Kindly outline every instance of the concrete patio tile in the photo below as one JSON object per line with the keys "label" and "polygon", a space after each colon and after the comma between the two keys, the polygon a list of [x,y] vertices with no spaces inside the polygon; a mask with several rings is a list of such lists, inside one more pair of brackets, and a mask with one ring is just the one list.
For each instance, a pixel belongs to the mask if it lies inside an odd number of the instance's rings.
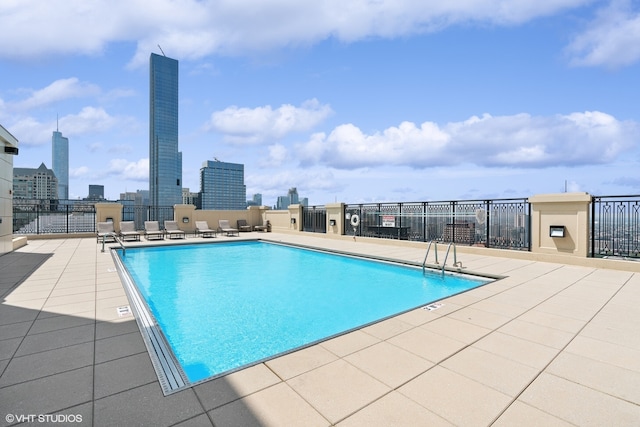
{"label": "concrete patio tile", "polygon": [[429,331],[420,327],[404,333],[388,340],[391,344],[395,345],[432,362],[437,363],[450,356],[465,347],[468,344]]}
{"label": "concrete patio tile", "polygon": [[580,356],[567,353],[562,353],[547,367],[546,372],[588,387],[636,404],[640,405],[640,373],[613,365]]}
{"label": "concrete patio tile", "polygon": [[372,345],[380,341],[379,339],[369,334],[363,332],[359,330],[330,339],[319,344],[339,357],[343,357],[354,352]]}
{"label": "concrete patio tile", "polygon": [[515,401],[492,425],[492,427],[511,427],[515,426],[522,427],[537,427],[541,426],[548,427],[571,427],[575,425],[572,424],[519,401]]}
{"label": "concrete patio tile", "polygon": [[96,351],[95,358],[95,363],[102,363],[107,361],[140,353],[148,351],[147,350],[139,331],[137,331],[132,333],[115,336],[95,341],[95,347]]}
{"label": "concrete patio tile", "polygon": [[510,396],[515,397],[535,378],[539,371],[533,368],[495,354],[472,347],[468,347],[441,363],[441,366],[465,376]]}
{"label": "concrete patio tile", "polygon": [[376,379],[393,388],[397,387],[416,377],[433,366],[432,363],[409,352],[386,342],[382,342],[352,354],[343,359],[347,361]]}
{"label": "concrete patio tile", "polygon": [[521,338],[497,332],[493,332],[472,345],[472,347],[480,349],[537,369],[542,369],[558,354],[559,350]]}
{"label": "concrete patio tile", "polygon": [[633,273],[628,272],[619,270],[603,269],[595,269],[587,278],[592,281],[608,283],[619,284],[623,284],[632,278]]}
{"label": "concrete patio tile", "polygon": [[47,332],[81,326],[94,325],[93,312],[84,312],[86,313],[81,313],[77,316],[56,316],[43,319],[36,319],[29,331],[29,335],[39,334]]}
{"label": "concrete patio tile", "polygon": [[533,309],[518,317],[518,320],[556,329],[571,333],[577,333],[586,323],[585,321],[569,318],[570,317],[561,316]]}
{"label": "concrete patio tile", "polygon": [[617,328],[612,326],[605,321],[601,321],[597,323],[595,321],[590,323],[581,331],[580,335],[605,342],[630,348],[636,350],[640,350],[640,334],[637,333],[637,328],[635,332],[631,329],[629,329],[630,326],[623,329]]}
{"label": "concrete patio tile", "polygon": [[558,349],[562,349],[574,336],[574,334],[559,330],[526,322],[516,319],[498,329],[498,331],[506,334],[511,335],[525,339]]}
{"label": "concrete patio tile", "polygon": [[57,287],[52,290],[50,297],[61,297],[65,296],[85,293],[94,294],[95,296],[96,286],[92,283],[88,285],[84,285],[77,287],[57,288]]}
{"label": "concrete patio tile", "polygon": [[20,307],[16,307],[2,303],[0,306],[0,324],[4,326],[20,323],[27,322],[31,322],[37,318],[39,312],[36,310],[32,310],[24,309]]}
{"label": "concrete patio tile", "polygon": [[469,344],[477,340],[491,332],[491,330],[470,323],[455,319],[449,316],[445,316],[433,321],[420,327],[421,328],[447,337],[462,342]]}
{"label": "concrete patio tile", "polygon": [[202,414],[195,417],[181,422],[173,425],[173,427],[215,427],[207,414]]}
{"label": "concrete patio tile", "polygon": [[310,405],[284,383],[280,383],[251,395],[235,401],[209,412],[209,415],[213,421],[214,425],[221,426],[265,427],[274,426],[303,426],[307,427],[322,426],[328,426],[329,422],[324,418]]}
{"label": "concrete patio tile", "polygon": [[361,329],[362,331],[375,337],[381,340],[385,340],[394,336],[398,335],[403,332],[412,329],[414,326],[408,323],[401,321],[396,318],[392,318],[374,324]]}
{"label": "concrete patio tile", "polygon": [[52,291],[46,290],[33,291],[29,292],[20,290],[15,290],[5,297],[4,301],[8,303],[13,303],[34,300],[38,300],[47,299]]}
{"label": "concrete patio tile", "polygon": [[470,426],[489,425],[493,420],[511,401],[510,397],[491,388],[440,366],[436,366],[408,384],[398,389],[399,392],[457,426]]}
{"label": "concrete patio tile", "polygon": [[[8,387],[0,388],[0,414],[42,414],[53,413],[85,403],[92,401],[92,391],[93,367],[90,366],[45,377],[36,380],[19,383]],[[8,425],[3,415],[0,419],[0,426]]]}
{"label": "concrete patio tile", "polygon": [[93,420],[93,402],[89,402],[61,410],[51,414],[57,417],[52,425],[77,425],[79,426],[92,424]]}
{"label": "concrete patio tile", "polygon": [[148,353],[141,353],[117,359],[95,365],[94,388],[94,396],[96,399],[158,381],[155,371],[149,357]]}
{"label": "concrete patio tile", "polygon": [[516,317],[527,311],[527,308],[510,304],[495,301],[493,297],[492,298],[475,303],[470,307],[480,310],[495,314],[507,316],[512,317]]}
{"label": "concrete patio tile", "polygon": [[286,380],[336,360],[337,356],[320,345],[314,345],[265,362],[266,365],[281,379]]}
{"label": "concrete patio tile", "polygon": [[[25,322],[14,323],[6,324],[0,324],[0,340],[10,339],[13,338],[24,337],[27,333],[33,324],[33,321],[27,321]],[[0,311],[4,308],[0,305]]]}
{"label": "concrete patio tile", "polygon": [[584,336],[579,335],[566,347],[565,352],[581,356],[627,369],[640,373],[640,350],[631,348],[625,346],[613,344]]}
{"label": "concrete patio tile", "polygon": [[125,319],[129,319],[134,320],[135,318],[132,313],[130,316],[121,317],[118,311],[118,307],[130,306],[129,302],[123,303],[117,306],[111,307],[103,307],[99,309],[96,309],[95,315],[97,321],[104,322],[119,322]]}
{"label": "concrete patio tile", "polygon": [[88,366],[93,365],[93,342],[87,342],[87,343],[75,345],[13,358],[0,378],[0,387],[11,385]]}
{"label": "concrete patio tile", "polygon": [[579,426],[637,426],[640,418],[640,406],[619,399],[604,393],[550,374],[542,373],[523,393],[518,400],[528,404],[550,414]]}
{"label": "concrete patio tile", "polygon": [[13,356],[20,345],[24,337],[15,337],[17,338],[12,338],[0,340],[0,360],[9,359]]}
{"label": "concrete patio tile", "polygon": [[47,310],[51,307],[62,305],[75,304],[86,302],[93,302],[95,299],[95,293],[85,293],[79,293],[68,295],[61,296],[57,297],[51,297],[47,298],[46,304],[44,305],[44,309]]}
{"label": "concrete patio tile", "polygon": [[364,373],[343,360],[338,360],[292,379],[286,382],[292,388],[332,423],[336,423],[387,393],[390,389],[385,385]]}
{"label": "concrete patio tile", "polygon": [[419,405],[398,392],[393,391],[347,418],[336,425],[340,427],[359,427],[382,426],[418,426],[441,427],[453,426],[454,425],[432,412]]}
{"label": "concrete patio tile", "polygon": [[103,339],[131,333],[139,331],[138,325],[133,317],[126,318],[121,318],[119,322],[103,321],[96,321],[96,340],[101,340]]}
{"label": "concrete patio tile", "polygon": [[20,356],[54,349],[87,342],[92,342],[94,339],[94,324],[71,327],[39,334],[30,334],[25,337],[15,356]]}
{"label": "concrete patio tile", "polygon": [[95,399],[94,414],[94,425],[99,426],[124,426],[129,425],[152,426],[169,426],[194,417],[204,412],[191,388],[167,396],[163,395],[159,382],[153,383],[119,393],[100,399]]}
{"label": "concrete patio tile", "polygon": [[125,294],[120,296],[101,299],[96,299],[96,311],[99,311],[103,309],[114,308],[114,309],[121,306],[129,305],[129,301]]}
{"label": "concrete patio tile", "polygon": [[[538,306],[537,308],[543,311],[562,316],[571,317],[587,321],[591,319],[604,305],[607,301],[591,301],[563,295],[556,295]],[[549,305],[556,309],[556,312],[544,308]]]}
{"label": "concrete patio tile", "polygon": [[448,315],[449,318],[455,319],[488,329],[495,329],[505,324],[511,320],[511,317],[505,316],[498,314],[480,310],[472,307],[466,307]]}
{"label": "concrete patio tile", "polygon": [[11,302],[13,301],[6,301],[2,304],[9,306],[13,306],[20,309],[27,310],[33,310],[37,311],[41,310],[45,303],[46,303],[47,299],[29,299],[27,300]]}
{"label": "concrete patio tile", "polygon": [[230,374],[219,378],[201,383],[192,388],[195,392],[206,411],[220,407],[226,404],[279,383],[282,381],[263,364],[259,364]]}
{"label": "concrete patio tile", "polygon": [[79,313],[89,312],[95,310],[95,300],[85,301],[80,303],[70,304],[51,306],[42,309],[38,316],[39,319],[52,317],[60,315],[76,315]]}
{"label": "concrete patio tile", "polygon": [[119,288],[110,289],[102,290],[98,290],[96,294],[96,299],[100,300],[104,299],[125,297],[126,299],[126,294],[121,285]]}

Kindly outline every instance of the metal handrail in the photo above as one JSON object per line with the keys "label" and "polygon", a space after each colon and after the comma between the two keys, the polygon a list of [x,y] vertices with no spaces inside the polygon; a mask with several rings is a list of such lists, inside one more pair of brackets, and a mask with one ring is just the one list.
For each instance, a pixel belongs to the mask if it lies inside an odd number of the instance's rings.
{"label": "metal handrail", "polygon": [[452,246],[453,246],[454,252],[454,261],[453,266],[456,267],[462,267],[462,263],[457,261],[457,254],[456,247],[455,243],[452,242],[448,245],[444,261],[442,265],[442,271],[444,274],[444,271],[449,252]]}
{"label": "metal handrail", "polygon": [[114,239],[120,246],[123,252],[123,256],[126,255],[126,251],[125,247],[121,241],[119,239],[116,233],[112,232],[107,233],[103,234],[102,239],[102,247],[101,252],[105,252],[105,245],[106,237],[111,235]]}
{"label": "metal handrail", "polygon": [[435,254],[435,262],[436,266],[439,262],[438,261],[437,247],[437,243],[433,241],[430,241],[422,264],[423,273],[424,272],[427,258],[432,245],[433,243]]}

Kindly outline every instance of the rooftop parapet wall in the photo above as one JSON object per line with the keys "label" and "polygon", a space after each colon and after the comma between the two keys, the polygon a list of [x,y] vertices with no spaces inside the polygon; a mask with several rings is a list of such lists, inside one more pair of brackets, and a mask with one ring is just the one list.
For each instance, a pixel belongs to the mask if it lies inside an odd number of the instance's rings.
{"label": "rooftop parapet wall", "polygon": [[[546,194],[536,195],[529,198],[532,215],[531,221],[532,253],[557,254],[584,257],[589,255],[589,208],[592,198],[588,193],[579,192],[575,193]],[[563,237],[559,231],[557,236],[551,236],[551,230],[553,226],[555,230],[564,230]]]}

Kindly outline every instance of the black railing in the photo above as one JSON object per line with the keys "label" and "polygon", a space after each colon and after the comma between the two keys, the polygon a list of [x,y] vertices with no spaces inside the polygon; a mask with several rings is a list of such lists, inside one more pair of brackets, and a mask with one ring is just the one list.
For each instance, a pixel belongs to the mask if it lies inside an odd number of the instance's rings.
{"label": "black railing", "polygon": [[[35,200],[13,199],[13,234],[23,234],[92,233],[96,231],[96,216],[95,201],[67,200]],[[125,200],[122,210],[122,221],[134,221],[137,230],[144,230],[144,221],[158,221],[162,228],[165,221],[174,219],[174,208],[169,206],[156,207],[150,206],[138,206],[128,205]]]}
{"label": "black railing", "polygon": [[31,200],[13,199],[13,234],[20,234],[81,233],[95,232],[96,220],[96,210],[93,202],[74,200]]}
{"label": "black railing", "polygon": [[[459,244],[519,250],[531,250],[530,218],[531,214],[528,199],[497,199],[495,200],[393,203],[345,205],[345,234],[350,235],[409,240],[451,242]],[[357,214],[357,222],[353,217]]]}
{"label": "black railing", "polygon": [[640,195],[632,195],[630,196],[593,196],[591,203],[591,239],[590,256],[595,257],[617,257],[640,258]]}
{"label": "black railing", "polygon": [[310,207],[303,207],[302,216],[302,231],[320,233],[326,233],[326,206],[312,206]]}

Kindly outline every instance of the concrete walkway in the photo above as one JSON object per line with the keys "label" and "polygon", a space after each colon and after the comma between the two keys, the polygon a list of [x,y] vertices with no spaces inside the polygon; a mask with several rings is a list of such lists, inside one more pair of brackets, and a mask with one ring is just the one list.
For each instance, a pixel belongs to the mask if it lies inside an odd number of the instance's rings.
{"label": "concrete walkway", "polygon": [[[109,252],[102,253],[94,238],[29,241],[28,245],[0,258],[0,426],[29,421],[27,425],[67,424],[105,426],[139,425],[148,426],[448,426],[638,426],[640,420],[640,273],[572,266],[491,256],[457,254],[466,270],[504,276],[502,280],[442,301],[442,307],[432,311],[419,309],[302,350],[164,397],[134,317],[120,317],[116,309],[129,304]],[[425,249],[360,241],[324,239],[306,233],[298,235],[246,233],[241,236],[258,237],[420,262]],[[238,239],[219,236],[216,241]],[[188,243],[204,240],[190,237]]]}

